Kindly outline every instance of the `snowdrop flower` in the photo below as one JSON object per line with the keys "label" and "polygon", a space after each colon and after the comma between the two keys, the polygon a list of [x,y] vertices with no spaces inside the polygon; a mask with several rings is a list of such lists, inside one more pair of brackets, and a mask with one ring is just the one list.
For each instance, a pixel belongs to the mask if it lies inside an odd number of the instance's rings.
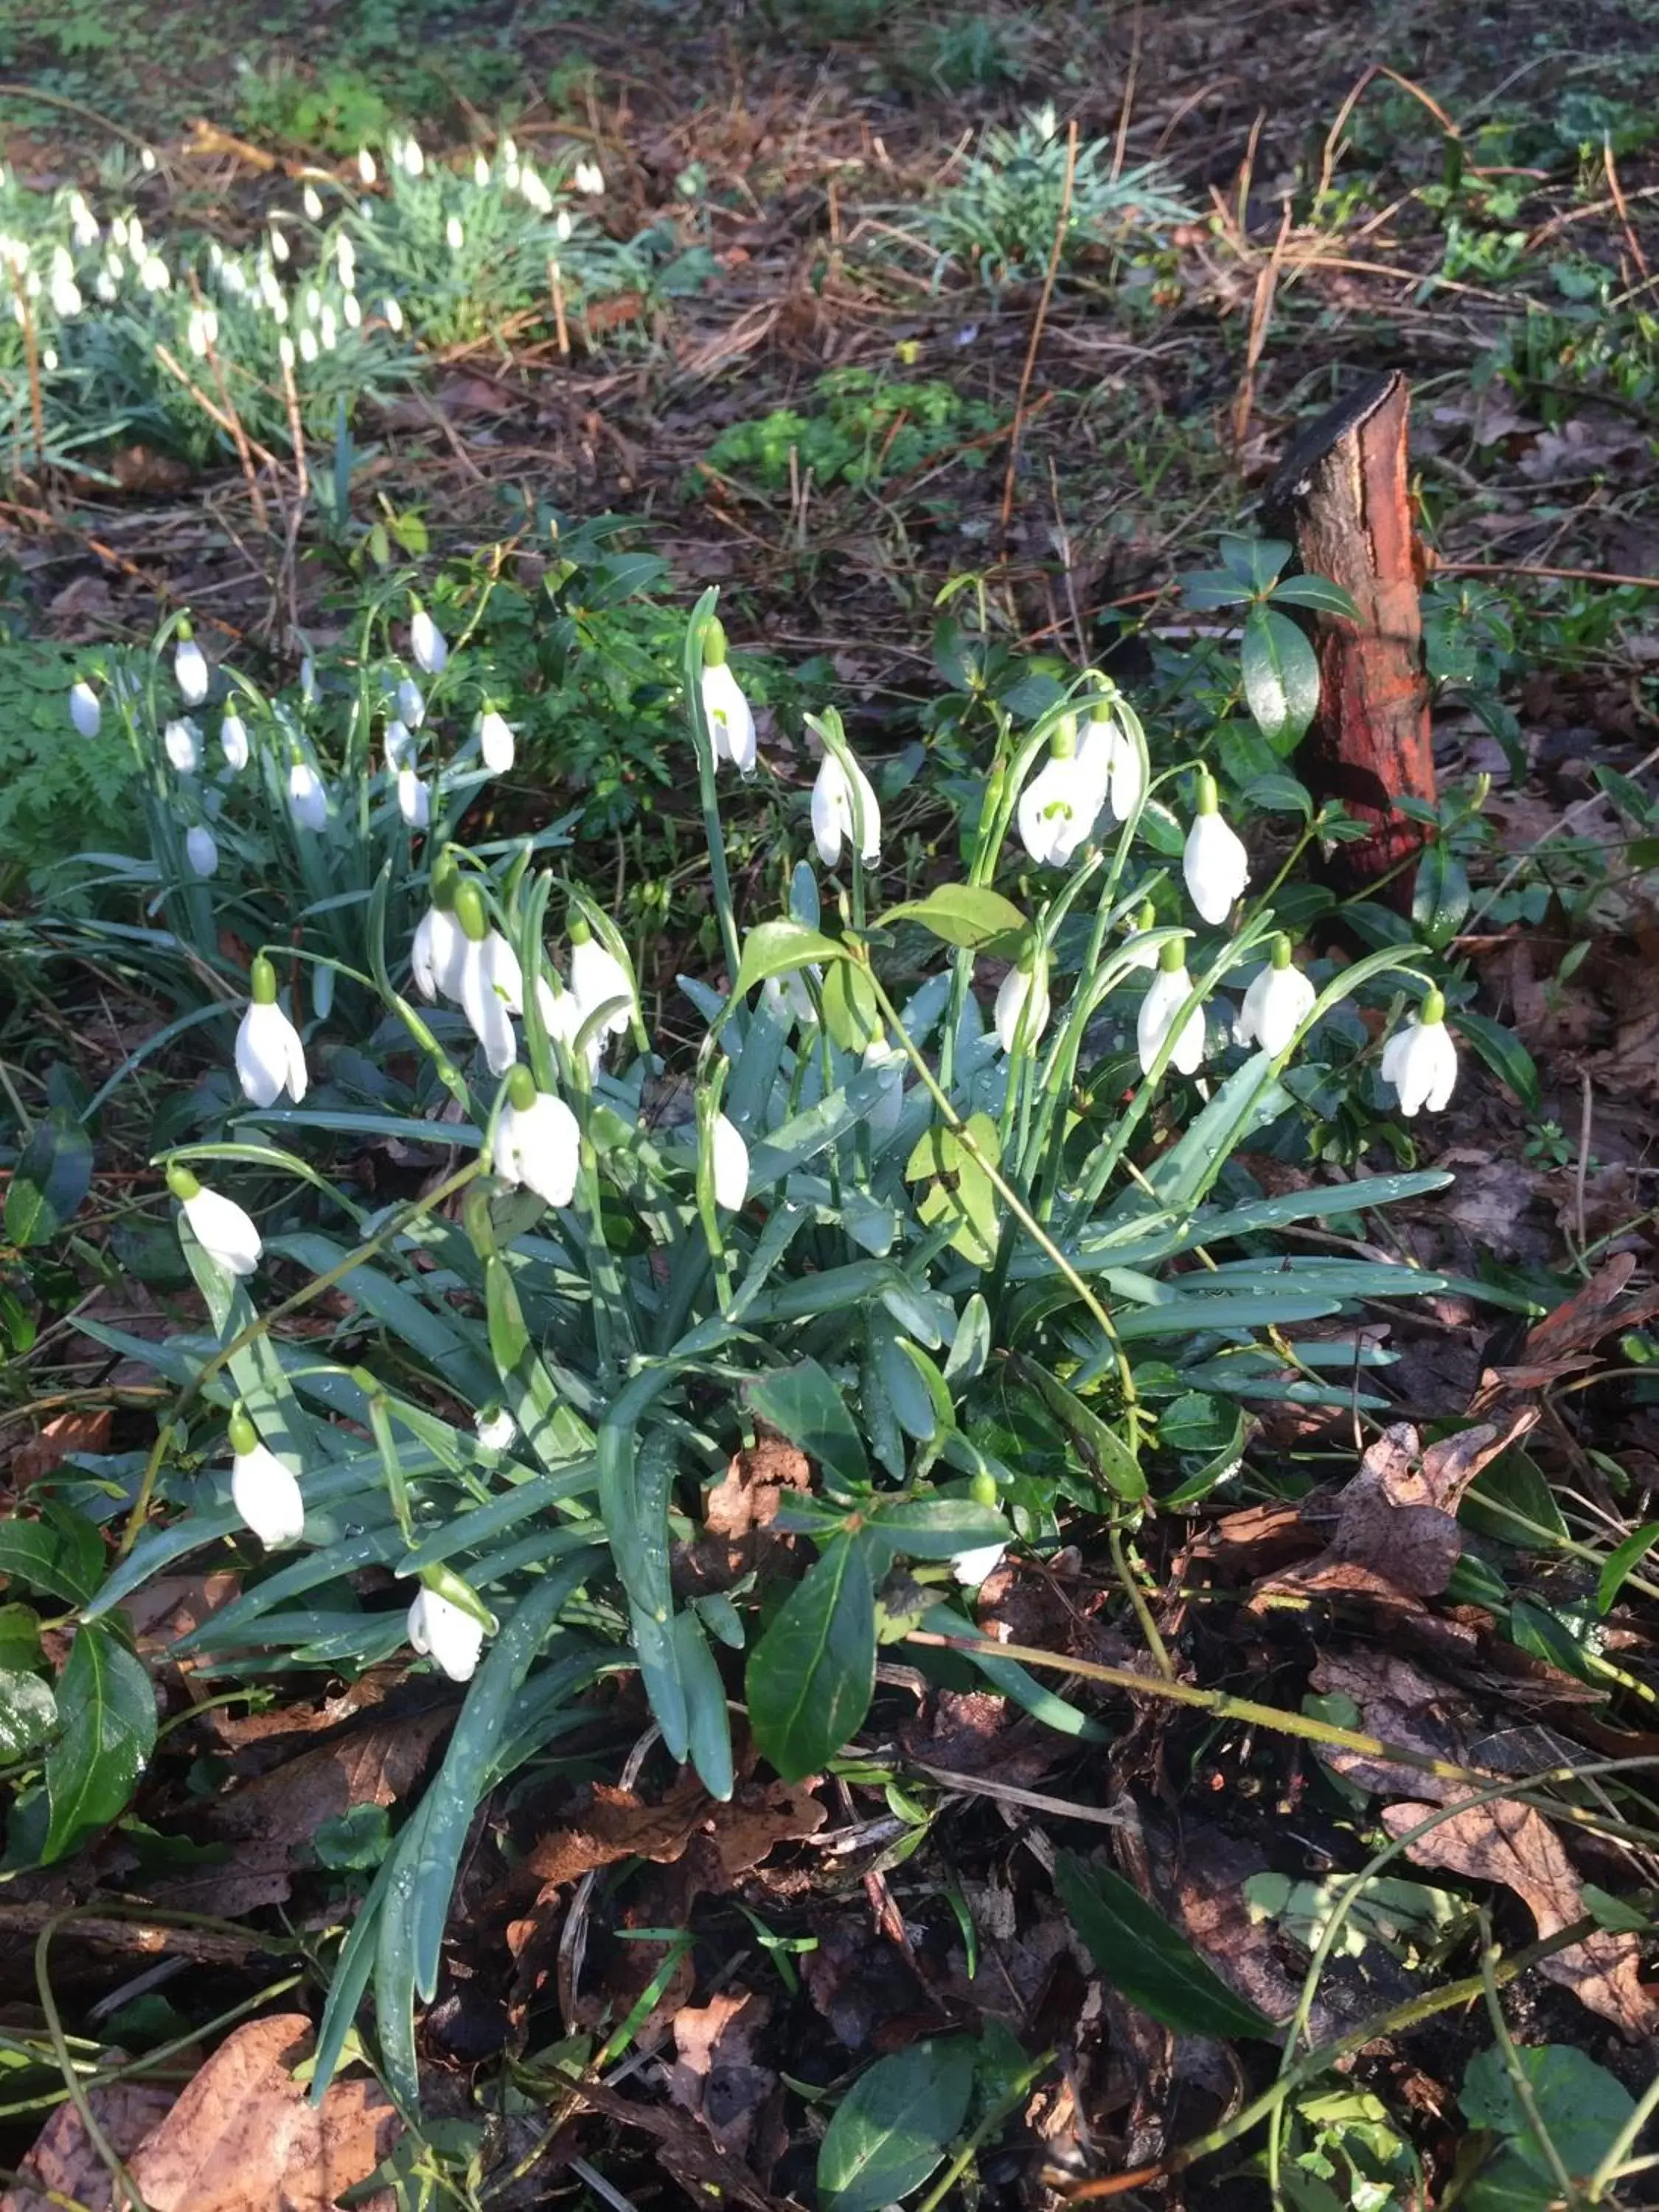
{"label": "snowdrop flower", "polygon": [[290,257],[290,249],[283,233],[273,223],[269,233],[270,249],[275,261],[280,264],[286,264]]}
{"label": "snowdrop flower", "polygon": [[454,894],[455,917],[461,929],[462,945],[453,970],[454,993],[484,1052],[490,1073],[501,1077],[513,1064],[516,1051],[512,1024],[512,1004],[522,988],[518,963],[506,940],[489,925],[481,896],[475,884],[462,883]]}
{"label": "snowdrop flower", "polygon": [[554,226],[556,238],[562,243],[568,242],[573,234],[574,226],[568,210],[560,208],[556,217]]}
{"label": "snowdrop flower", "polygon": [[245,1523],[268,1549],[299,1540],[303,1532],[305,1507],[296,1476],[260,1441],[249,1417],[239,1407],[232,1415],[227,1428],[233,1457],[231,1483],[233,1502]]}
{"label": "snowdrop flower", "polygon": [[186,635],[181,636],[175,651],[173,666],[175,680],[185,704],[189,707],[199,706],[206,698],[210,683],[210,672],[204,655],[192,637]]}
{"label": "snowdrop flower", "polygon": [[278,346],[279,361],[284,370],[291,373],[295,366],[296,356],[293,341],[286,333],[279,338]]}
{"label": "snowdrop flower", "polygon": [[459,217],[453,215],[447,218],[446,225],[446,241],[452,253],[458,254],[461,252],[465,240],[464,227]]}
{"label": "snowdrop flower", "polygon": [[569,988],[584,1024],[608,1003],[617,1001],[601,1025],[604,1031],[618,1036],[627,1031],[634,1003],[633,988],[626,969],[608,948],[595,939],[587,924],[578,918],[570,927]]}
{"label": "snowdrop flower", "polygon": [[1107,775],[1098,746],[1087,753],[1079,744],[1075,726],[1067,717],[1056,729],[1048,760],[1022,791],[1017,805],[1017,822],[1021,839],[1030,857],[1039,865],[1064,868],[1090,836],[1107,795]]}
{"label": "snowdrop flower", "polygon": [[865,866],[872,865],[879,860],[881,821],[878,800],[863,770],[848,755],[852,774],[835,753],[826,750],[811,793],[811,818],[817,855],[826,867],[834,867],[839,860],[843,837],[860,839],[860,855]]}
{"label": "snowdrop flower", "polygon": [[233,708],[226,712],[222,720],[220,739],[223,757],[233,773],[240,773],[247,764],[250,755],[249,736],[245,722]]}
{"label": "snowdrop flower", "polygon": [[710,1160],[715,1205],[726,1212],[739,1212],[748,1197],[750,1164],[748,1148],[739,1131],[723,1112],[714,1114],[709,1130]]}
{"label": "snowdrop flower", "polygon": [[1089,720],[1079,750],[1104,764],[1107,799],[1114,821],[1122,823],[1136,814],[1145,795],[1146,775],[1141,748],[1114,717],[1097,714]]}
{"label": "snowdrop flower", "polygon": [[453,860],[446,855],[433,870],[431,881],[432,903],[416,927],[411,948],[411,973],[416,989],[429,1004],[441,994],[458,1001],[465,939],[453,911],[459,875]]}
{"label": "snowdrop flower", "polygon": [[711,618],[705,629],[701,685],[702,705],[708,723],[714,761],[730,761],[745,778],[754,774],[757,757],[757,734],[753,714],[729,665],[726,634],[718,618]]}
{"label": "snowdrop flower", "polygon": [[1281,933],[1273,938],[1269,963],[1254,978],[1246,993],[1234,1032],[1237,1042],[1247,1046],[1254,1042],[1275,1057],[1288,1049],[1305,1018],[1314,1008],[1317,995],[1313,983],[1292,963],[1291,940]]}
{"label": "snowdrop flower", "polygon": [[325,302],[321,308],[319,318],[319,338],[324,351],[332,351],[337,343],[338,331],[338,319],[331,305]]}
{"label": "snowdrop flower", "polygon": [[361,304],[355,294],[348,290],[345,295],[343,304],[343,319],[348,327],[355,330],[362,326],[362,311]]}
{"label": "snowdrop flower", "polygon": [[485,189],[489,185],[491,173],[488,158],[481,151],[475,158],[473,173],[475,186],[481,191]]}
{"label": "snowdrop flower", "polygon": [[409,178],[417,178],[424,172],[424,155],[418,141],[412,135],[403,145],[401,151],[401,164]]}
{"label": "snowdrop flower", "polygon": [[1028,954],[1020,963],[1010,968],[1000,988],[995,1000],[994,1018],[1000,1045],[1005,1054],[1011,1054],[1020,1040],[1028,1052],[1033,1049],[1046,1029],[1050,1012],[1046,954]]}
{"label": "snowdrop flower", "polygon": [[170,275],[166,264],[160,255],[152,252],[146,255],[138,270],[140,283],[149,290],[158,292],[168,289],[171,283]]}
{"label": "snowdrop flower", "polygon": [[356,277],[355,248],[349,236],[342,232],[337,241],[336,254],[340,283],[343,289],[349,293],[354,289]]}
{"label": "snowdrop flower", "polygon": [[478,1411],[475,1417],[475,1432],[481,1446],[490,1451],[503,1451],[511,1446],[517,1434],[516,1424],[511,1415],[499,1406]]}
{"label": "snowdrop flower", "polygon": [[430,786],[420,778],[411,768],[404,768],[398,772],[396,784],[397,799],[399,811],[406,825],[419,831],[429,825],[431,797]]}
{"label": "snowdrop flower", "polygon": [[307,182],[302,191],[302,208],[307,218],[313,222],[320,221],[324,212],[323,203],[314,186]]}
{"label": "snowdrop flower", "polygon": [[605,180],[603,173],[597,162],[583,159],[576,163],[572,180],[577,191],[591,196],[601,195],[605,190]]}
{"label": "snowdrop flower", "polygon": [[1242,842],[1219,813],[1218,791],[1213,777],[1201,769],[1198,777],[1195,815],[1184,848],[1183,871],[1188,893],[1203,921],[1215,927],[1224,923],[1245,888],[1249,874],[1248,855]]}
{"label": "snowdrop flower", "polygon": [[[538,978],[537,1000],[550,1040],[563,1043],[574,1060],[578,1055],[578,1042],[585,1020],[580,1005],[573,992],[544,976]],[[579,1054],[586,1062],[590,1080],[598,1072],[605,1041],[605,1031],[595,1029]]]}
{"label": "snowdrop flower", "polygon": [[404,319],[400,305],[395,298],[388,296],[382,302],[382,315],[387,325],[393,331],[401,332],[404,327]]}
{"label": "snowdrop flower", "polygon": [[288,781],[288,793],[290,815],[296,827],[315,833],[322,831],[326,824],[328,807],[326,790],[315,769],[308,762],[295,758],[290,768]]}
{"label": "snowdrop flower", "polygon": [[512,728],[497,711],[489,708],[479,717],[477,732],[483,764],[492,775],[503,775],[513,768],[515,757],[515,740]]}
{"label": "snowdrop flower", "polygon": [[194,774],[199,764],[199,747],[195,726],[188,719],[175,719],[167,721],[163,732],[164,749],[170,764],[179,775]]}
{"label": "snowdrop flower", "polygon": [[71,193],[69,204],[72,220],[74,238],[77,247],[85,250],[98,241],[100,235],[99,226],[83,195],[76,190]]}
{"label": "snowdrop flower", "polygon": [[157,167],[157,157],[153,149],[147,146],[141,149],[140,156],[141,167],[147,173],[154,173]]}
{"label": "snowdrop flower", "polygon": [[[1179,940],[1169,940],[1160,948],[1158,970],[1143,999],[1137,1020],[1137,1048],[1143,1073],[1151,1074],[1153,1064],[1175,1028],[1177,1016],[1193,992],[1191,980],[1184,963],[1184,947]],[[1181,1024],[1170,1054],[1170,1064],[1183,1075],[1194,1073],[1205,1055],[1205,1025],[1201,1009],[1194,1009]]]}
{"label": "snowdrop flower", "polygon": [[544,217],[551,214],[554,205],[553,197],[547,185],[532,167],[526,165],[518,173],[517,184],[524,200],[536,213]]}
{"label": "snowdrop flower", "polygon": [[186,330],[186,344],[189,351],[198,358],[205,358],[216,337],[216,317],[210,309],[196,307],[191,310]]}
{"label": "snowdrop flower", "polygon": [[1381,1065],[1382,1079],[1397,1091],[1401,1113],[1409,1119],[1425,1107],[1434,1113],[1446,1107],[1455,1085],[1458,1071],[1456,1048],[1444,1022],[1445,1003],[1441,991],[1431,988],[1424,997],[1419,1012],[1385,1045]]}
{"label": "snowdrop flower", "polygon": [[319,348],[316,334],[308,327],[301,331],[298,344],[298,351],[301,361],[307,365],[313,365],[319,358]]}
{"label": "snowdrop flower", "polygon": [[454,1681],[468,1681],[477,1669],[485,1632],[476,1618],[434,1590],[423,1588],[409,1607],[408,1638],[417,1654],[431,1656],[444,1674]]}
{"label": "snowdrop flower", "polygon": [[810,963],[806,970],[793,970],[781,976],[768,978],[763,985],[763,1000],[769,1010],[782,1021],[796,1024],[804,1029],[817,1024],[818,1016],[807,979],[822,988],[823,971],[820,963]]}
{"label": "snowdrop flower", "polygon": [[411,653],[417,665],[428,676],[435,676],[442,672],[448,657],[447,643],[429,613],[417,604],[411,616],[410,630]]}
{"label": "snowdrop flower", "polygon": [[69,320],[80,313],[84,304],[82,295],[71,274],[54,273],[50,288],[50,297],[54,311],[61,320]]}
{"label": "snowdrop flower", "polygon": [[319,692],[314,659],[307,651],[302,657],[300,668],[300,685],[302,707],[308,709],[317,702]]}
{"label": "snowdrop flower", "polygon": [[204,1188],[190,1169],[177,1162],[167,1169],[168,1188],[179,1201],[185,1220],[199,1244],[215,1261],[238,1277],[252,1274],[258,1264],[264,1247],[257,1226],[241,1206],[221,1194]]}
{"label": "snowdrop flower", "polygon": [[219,861],[218,848],[211,830],[204,824],[195,824],[187,830],[185,840],[185,853],[187,863],[193,875],[199,878],[209,878],[216,872]]}
{"label": "snowdrop flower", "polygon": [[416,753],[416,741],[412,732],[403,720],[395,718],[387,723],[384,741],[385,756],[388,770],[396,775],[412,766]]}
{"label": "snowdrop flower", "polygon": [[400,679],[397,686],[396,699],[399,719],[411,730],[417,730],[422,726],[425,717],[425,701],[420,687],[412,678],[405,676]]}
{"label": "snowdrop flower", "polygon": [[74,728],[82,738],[92,739],[99,734],[101,720],[101,706],[97,694],[88,684],[81,679],[72,685],[69,693],[69,711]]}
{"label": "snowdrop flower", "polygon": [[963,1550],[952,1557],[951,1565],[955,1581],[967,1587],[978,1587],[1000,1564],[1007,1548],[1005,1542]]}
{"label": "snowdrop flower", "polygon": [[507,1077],[507,1099],[498,1118],[492,1157],[493,1170],[503,1182],[528,1188],[555,1209],[569,1206],[574,1194],[580,1162],[580,1128],[572,1110],[559,1097],[538,1091],[530,1069],[515,1064]]}
{"label": "snowdrop flower", "polygon": [[377,180],[377,167],[372,154],[365,145],[360,148],[356,158],[356,165],[361,182],[366,186],[372,186]]}
{"label": "snowdrop flower", "polygon": [[268,957],[261,953],[252,962],[250,1001],[239,1027],[234,1052],[236,1072],[244,1094],[257,1108],[270,1108],[285,1088],[295,1105],[302,1101],[307,1088],[307,1071],[302,1042],[296,1028],[278,1004],[276,969]]}

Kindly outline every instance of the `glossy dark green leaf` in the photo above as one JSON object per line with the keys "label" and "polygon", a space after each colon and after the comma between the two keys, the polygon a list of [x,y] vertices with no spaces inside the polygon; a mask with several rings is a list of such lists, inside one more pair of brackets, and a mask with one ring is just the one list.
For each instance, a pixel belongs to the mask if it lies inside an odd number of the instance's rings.
{"label": "glossy dark green leaf", "polygon": [[76,1607],[91,1600],[100,1578],[105,1556],[104,1540],[94,1522],[55,1502],[47,1502],[37,1521],[9,1520],[0,1523],[0,1573]]}
{"label": "glossy dark green leaf", "polygon": [[944,943],[968,949],[981,948],[998,939],[1016,938],[1026,928],[1025,916],[1008,899],[988,887],[953,884],[940,885],[921,900],[902,902],[879,916],[880,926],[886,928],[905,921],[918,924]]}
{"label": "glossy dark green leaf", "polygon": [[1314,811],[1313,799],[1305,786],[1297,780],[1280,772],[1255,776],[1241,789],[1240,797],[1245,807],[1252,811],[1273,814],[1300,814],[1304,820],[1311,820]]}
{"label": "glossy dark green leaf", "polygon": [[1449,1025],[1456,1037],[1467,1044],[1497,1077],[1513,1091],[1523,1105],[1536,1111],[1542,1103],[1538,1072],[1530,1054],[1512,1030],[1486,1015],[1462,1008],[1449,1017]]}
{"label": "glossy dark green leaf", "polygon": [[994,1508],[979,1505],[969,1498],[935,1497],[900,1498],[890,1504],[879,1503],[872,1512],[872,1524],[900,1552],[917,1559],[936,1560],[951,1559],[958,1553],[1006,1541],[1010,1533],[1006,1522]]}
{"label": "glossy dark green leaf", "polygon": [[976,2047],[965,2037],[927,2039],[878,2060],[858,2080],[836,2109],[820,2148],[816,2178],[824,2212],[879,2212],[917,2188],[934,2171],[966,2118],[975,2080]]}
{"label": "glossy dark green leaf", "polygon": [[1441,841],[1425,844],[1419,857],[1413,890],[1412,911],[1413,922],[1425,942],[1436,951],[1443,950],[1455,936],[1469,910],[1472,896],[1467,872],[1460,859]]}
{"label": "glossy dark green leaf", "polygon": [[1241,663],[1246,700],[1254,718],[1269,741],[1276,744],[1304,736],[1317,712],[1320,695],[1319,665],[1311,644],[1294,622],[1268,607],[1257,606],[1246,617],[1241,644]]}
{"label": "glossy dark green leaf", "polygon": [[49,1242],[76,1212],[91,1186],[94,1150],[89,1138],[72,1110],[55,1107],[35,1125],[13,1171],[4,1207],[4,1232],[8,1243],[25,1248]]}
{"label": "glossy dark green leaf", "polygon": [[1338,615],[1357,622],[1360,613],[1352,598],[1342,586],[1322,576],[1307,574],[1281,580],[1274,587],[1271,596],[1275,605],[1292,605],[1316,611]]}
{"label": "glossy dark green leaf", "polygon": [[1082,1459],[1103,1486],[1127,1503],[1137,1503],[1146,1496],[1146,1479],[1135,1456],[1123,1439],[1073,1391],[1035,1362],[1021,1360],[1018,1372],[1033,1384],[1076,1446]]}
{"label": "glossy dark green leaf", "polygon": [[46,1863],[65,1856],[115,1819],[124,1808],[155,1745],[157,1711],[153,1687],[144,1668],[104,1621],[82,1625],[76,1632],[56,1690],[63,1731],[46,1758],[46,1774],[51,1817],[42,1856]]}
{"label": "glossy dark green leaf", "polygon": [[1604,1615],[1609,1611],[1628,1577],[1659,1540],[1659,1521],[1632,1533],[1615,1548],[1606,1561],[1597,1583],[1596,1601],[1598,1611]]}
{"label": "glossy dark green leaf", "polygon": [[752,1413],[798,1446],[844,1485],[855,1485],[868,1480],[869,1468],[862,1440],[838,1389],[817,1362],[805,1358],[788,1368],[770,1373],[747,1385],[744,1392]]}
{"label": "glossy dark green leaf", "polygon": [[1245,2036],[1272,2039],[1273,2025],[1231,1989],[1189,1943],[1124,1878],[1110,1869],[1065,1853],[1056,1861],[1055,1885],[1066,1911],[1103,1976],[1130,2002],[1162,2024],[1178,2032],[1230,2038]]}
{"label": "glossy dark green leaf", "polygon": [[785,1781],[796,1781],[821,1770],[863,1723],[873,1692],[876,1651],[876,1626],[869,1541],[862,1535],[835,1538],[786,1601],[749,1657],[746,1689],[751,1729],[762,1752]]}
{"label": "glossy dark green leaf", "polygon": [[42,1655],[39,1617],[32,1607],[18,1602],[0,1604],[0,1670],[29,1673],[40,1664]]}
{"label": "glossy dark green leaf", "polygon": [[50,1685],[31,1673],[0,1670],[0,1765],[15,1765],[47,1741],[58,1727],[58,1711]]}
{"label": "glossy dark green leaf", "polygon": [[[1529,2087],[1534,2109],[1570,2174],[1589,2176],[1636,2108],[1632,2096],[1620,2081],[1577,2047],[1567,2044],[1522,2046],[1515,2054]],[[1508,2141],[1549,2191],[1544,2203],[1554,2197],[1547,2155],[1516,2093],[1503,2054],[1492,2047],[1469,2062],[1457,2100],[1471,2127],[1490,2129]]]}

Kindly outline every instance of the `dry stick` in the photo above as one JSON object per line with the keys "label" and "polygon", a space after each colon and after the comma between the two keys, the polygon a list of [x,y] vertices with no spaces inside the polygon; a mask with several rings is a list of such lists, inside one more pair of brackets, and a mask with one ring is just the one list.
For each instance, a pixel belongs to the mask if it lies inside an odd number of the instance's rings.
{"label": "dry stick", "polygon": [[46,461],[44,411],[41,387],[39,352],[32,306],[21,289],[16,295],[21,312],[21,319],[35,446],[37,471],[44,470]]}
{"label": "dry stick", "polygon": [[1659,589],[1659,577],[1644,576],[1580,568],[1522,562],[1448,562],[1437,559],[1432,564],[1430,574],[1486,575],[1522,575],[1549,580],[1581,580],[1613,586]]}
{"label": "dry stick", "polygon": [[1115,184],[1121,175],[1127,150],[1127,144],[1140,65],[1144,23],[1142,0],[1135,0],[1132,28],[1131,52],[1109,174],[1110,180]]}
{"label": "dry stick", "polygon": [[562,358],[568,360],[571,355],[563,291],[559,267],[556,256],[549,255],[547,264],[547,272],[555,318],[557,344]]}
{"label": "dry stick", "polygon": [[275,471],[277,465],[275,457],[266,447],[250,441],[225,391],[222,374],[219,369],[216,356],[210,350],[209,359],[215,368],[226,404],[222,407],[210,399],[165,344],[157,341],[154,349],[160,364],[181,384],[206,414],[235,444],[260,527],[269,526],[265,504],[252,467],[252,453],[257,452],[262,462]]}
{"label": "dry stick", "polygon": [[304,434],[295,373],[291,362],[285,358],[280,358],[285,404],[294,453],[295,482],[299,505],[302,507],[308,499],[309,482],[306,458]]}
{"label": "dry stick", "polygon": [[1623,188],[1617,172],[1610,133],[1604,133],[1603,152],[1605,170],[1609,188],[1625,237],[1641,278],[1647,281],[1650,272],[1643,247],[1632,223]]}
{"label": "dry stick", "polygon": [[1232,427],[1235,448],[1242,451],[1245,444],[1254,409],[1256,372],[1268,330],[1291,219],[1291,205],[1288,198],[1284,203],[1279,231],[1268,258],[1258,274],[1253,302],[1245,360],[1232,410]]}
{"label": "dry stick", "polygon": [[1014,416],[1010,432],[1009,453],[1000,511],[1000,529],[1005,538],[1010,523],[1015,490],[1017,469],[1029,390],[1058,272],[1072,204],[1078,145],[1078,126],[1075,118],[1068,124],[1066,150],[1060,201],[1046,273],[1020,377]]}

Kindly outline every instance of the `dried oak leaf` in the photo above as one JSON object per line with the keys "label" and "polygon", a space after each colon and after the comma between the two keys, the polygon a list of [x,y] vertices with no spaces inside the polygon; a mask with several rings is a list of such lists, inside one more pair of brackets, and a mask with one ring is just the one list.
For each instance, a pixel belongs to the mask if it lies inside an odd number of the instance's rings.
{"label": "dried oak leaf", "polygon": [[[1581,1883],[1554,1832],[1536,1808],[1509,1801],[1497,1801],[1453,1812],[1406,1849],[1414,1863],[1504,1886],[1519,1895],[1534,1917],[1539,1937],[1544,1940],[1583,1917]],[[1659,2001],[1638,1979],[1639,1949],[1635,1935],[1600,1931],[1541,1963],[1543,1975],[1571,1990],[1586,2007],[1615,2024],[1632,2041],[1655,2033]],[[1382,1820],[1391,1836],[1398,1837],[1431,1815],[1429,1804],[1406,1802],[1385,1807]]]}
{"label": "dried oak leaf", "polygon": [[1408,1605],[1445,1590],[1461,1556],[1462,1538],[1455,1516],[1458,1502],[1473,1477],[1538,1419],[1535,1407],[1516,1407],[1501,1424],[1476,1426],[1422,1451],[1416,1430],[1407,1424],[1394,1425],[1366,1451],[1358,1471],[1335,1499],[1336,1525],[1326,1550],[1312,1561],[1292,1566],[1256,1585],[1251,1605],[1288,1595],[1356,1593]]}
{"label": "dried oak leaf", "polygon": [[38,1433],[18,1443],[10,1455],[9,1473],[15,1486],[21,1490],[34,1483],[76,1453],[104,1453],[108,1448],[112,1421],[111,1409],[104,1407],[96,1410],[65,1413],[48,1420]]}
{"label": "dried oak leaf", "polygon": [[677,2057],[665,2073],[673,2102],[700,2118],[721,2151],[738,2158],[750,2159],[756,2137],[779,2084],[776,2071],[757,2062],[755,2043],[770,2018],[770,2000],[750,1990],[717,1992],[705,2007],[682,2006],[672,2022]]}
{"label": "dried oak leaf", "polygon": [[[19,2166],[17,2184],[0,2197],[0,2212],[52,2212],[66,2200],[83,2205],[88,2212],[108,2212],[112,2195],[112,2176],[102,2155],[91,2142],[76,2106],[66,2102],[53,2112]],[[91,2087],[87,2096],[94,2116],[117,2156],[127,2161],[175,2102],[173,2088],[137,2081]]]}
{"label": "dried oak leaf", "polygon": [[1659,1312],[1659,1289],[1627,1299],[1626,1292],[1637,1265],[1635,1255],[1627,1252],[1613,1255],[1579,1291],[1534,1325],[1527,1334],[1521,1361],[1513,1368],[1486,1373],[1468,1410],[1479,1413],[1491,1412],[1516,1389],[1539,1389],[1563,1376],[1583,1370],[1595,1346],[1615,1329],[1637,1326]]}
{"label": "dried oak leaf", "polygon": [[253,2021],[233,2031],[128,2161],[132,2178],[150,2212],[330,2212],[342,2193],[363,2183],[392,2148],[403,2126],[385,2092],[372,2081],[336,2081],[316,2106],[289,2070],[310,2048],[310,2023],[302,2014],[286,2014]]}

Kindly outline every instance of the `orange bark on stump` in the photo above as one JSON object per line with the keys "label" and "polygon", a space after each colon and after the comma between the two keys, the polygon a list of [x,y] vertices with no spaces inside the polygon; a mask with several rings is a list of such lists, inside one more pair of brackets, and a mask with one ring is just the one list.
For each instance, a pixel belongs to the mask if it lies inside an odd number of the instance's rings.
{"label": "orange bark on stump", "polygon": [[[1358,392],[1320,418],[1294,446],[1268,487],[1262,507],[1267,529],[1294,540],[1304,571],[1328,578],[1346,588],[1358,609],[1358,621],[1326,613],[1308,617],[1321,669],[1321,707],[1298,756],[1301,773],[1316,800],[1336,799],[1371,830],[1364,839],[1336,847],[1330,867],[1347,888],[1359,888],[1411,861],[1423,847],[1424,828],[1395,808],[1400,796],[1435,805],[1437,791],[1407,475],[1408,388],[1397,372],[1369,379]],[[1399,902],[1410,903],[1410,868],[1389,887]]]}

